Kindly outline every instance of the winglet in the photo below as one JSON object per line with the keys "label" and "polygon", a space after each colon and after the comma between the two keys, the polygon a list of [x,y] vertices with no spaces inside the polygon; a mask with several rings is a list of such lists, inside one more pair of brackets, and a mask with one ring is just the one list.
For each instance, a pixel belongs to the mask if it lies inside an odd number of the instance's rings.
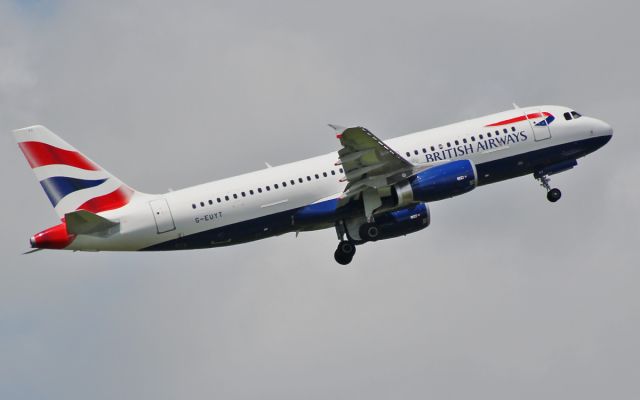
{"label": "winglet", "polygon": [[342,133],[348,128],[335,124],[328,124],[328,126],[332,128],[336,133],[336,137],[339,139],[341,139],[342,135]]}

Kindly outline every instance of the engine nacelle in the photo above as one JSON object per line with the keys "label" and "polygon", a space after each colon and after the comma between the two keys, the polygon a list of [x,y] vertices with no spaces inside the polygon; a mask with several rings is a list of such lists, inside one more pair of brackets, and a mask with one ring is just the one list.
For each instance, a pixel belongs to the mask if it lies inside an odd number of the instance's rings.
{"label": "engine nacelle", "polygon": [[423,229],[430,225],[430,213],[428,207],[425,203],[418,203],[401,209],[384,213],[378,214],[374,216],[375,222],[371,223],[366,223],[360,226],[359,232],[360,240],[369,241],[381,240],[406,235]]}
{"label": "engine nacelle", "polygon": [[411,177],[407,181],[394,185],[393,189],[394,197],[398,206],[407,205],[415,201],[426,202],[430,202],[445,199],[466,193],[475,188],[477,183],[477,174],[475,166],[471,160],[455,160],[429,168]]}

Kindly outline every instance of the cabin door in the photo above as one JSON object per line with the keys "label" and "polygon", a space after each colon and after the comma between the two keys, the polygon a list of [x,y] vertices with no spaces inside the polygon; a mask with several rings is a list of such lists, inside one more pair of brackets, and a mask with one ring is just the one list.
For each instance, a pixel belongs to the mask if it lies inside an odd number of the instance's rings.
{"label": "cabin door", "polygon": [[155,221],[157,229],[158,234],[174,230],[175,226],[173,218],[166,199],[158,199],[149,202]]}
{"label": "cabin door", "polygon": [[537,110],[533,112],[525,112],[525,115],[530,124],[531,128],[533,132],[534,140],[539,141],[545,140],[551,138],[551,134],[550,130],[549,125],[553,120],[554,118],[551,114],[543,112],[541,110]]}

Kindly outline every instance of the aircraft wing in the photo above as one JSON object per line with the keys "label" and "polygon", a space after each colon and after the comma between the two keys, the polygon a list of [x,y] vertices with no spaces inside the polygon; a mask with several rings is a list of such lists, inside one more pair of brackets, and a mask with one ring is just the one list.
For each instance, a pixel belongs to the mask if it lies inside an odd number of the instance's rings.
{"label": "aircraft wing", "polygon": [[380,197],[389,194],[392,185],[411,176],[418,171],[418,167],[405,159],[365,128],[361,127],[344,128],[334,125],[329,125],[336,131],[336,135],[343,147],[338,151],[339,159],[335,165],[342,165],[345,175],[342,180],[348,182],[340,200],[339,207],[362,194],[365,201],[365,215],[369,217],[380,201]]}

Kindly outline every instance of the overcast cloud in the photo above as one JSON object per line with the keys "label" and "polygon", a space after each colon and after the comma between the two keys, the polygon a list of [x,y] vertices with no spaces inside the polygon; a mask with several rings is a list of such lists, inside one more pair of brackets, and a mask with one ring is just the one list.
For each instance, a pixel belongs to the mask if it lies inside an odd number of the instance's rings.
{"label": "overcast cloud", "polygon": [[[632,1],[441,2],[397,1],[381,4],[369,1],[169,2],[10,1],[0,1],[0,112],[3,228],[0,233],[0,398],[5,399],[399,399],[637,399],[640,395],[640,301],[638,179],[639,41],[638,6]],[[522,105],[561,104],[611,123],[615,138],[603,149],[579,161],[579,167],[551,179],[565,194],[558,204],[547,203],[543,190],[531,176],[481,188],[458,198],[432,204],[432,224],[427,230],[402,238],[362,246],[349,268],[333,262],[334,231],[290,235],[230,248],[156,254],[41,252],[23,257],[30,235],[56,223],[56,217],[9,133],[13,129],[41,122],[135,188],[147,192],[162,192],[245,172],[333,151],[339,147],[326,123],[359,124],[386,138],[511,108],[512,101]]]}

